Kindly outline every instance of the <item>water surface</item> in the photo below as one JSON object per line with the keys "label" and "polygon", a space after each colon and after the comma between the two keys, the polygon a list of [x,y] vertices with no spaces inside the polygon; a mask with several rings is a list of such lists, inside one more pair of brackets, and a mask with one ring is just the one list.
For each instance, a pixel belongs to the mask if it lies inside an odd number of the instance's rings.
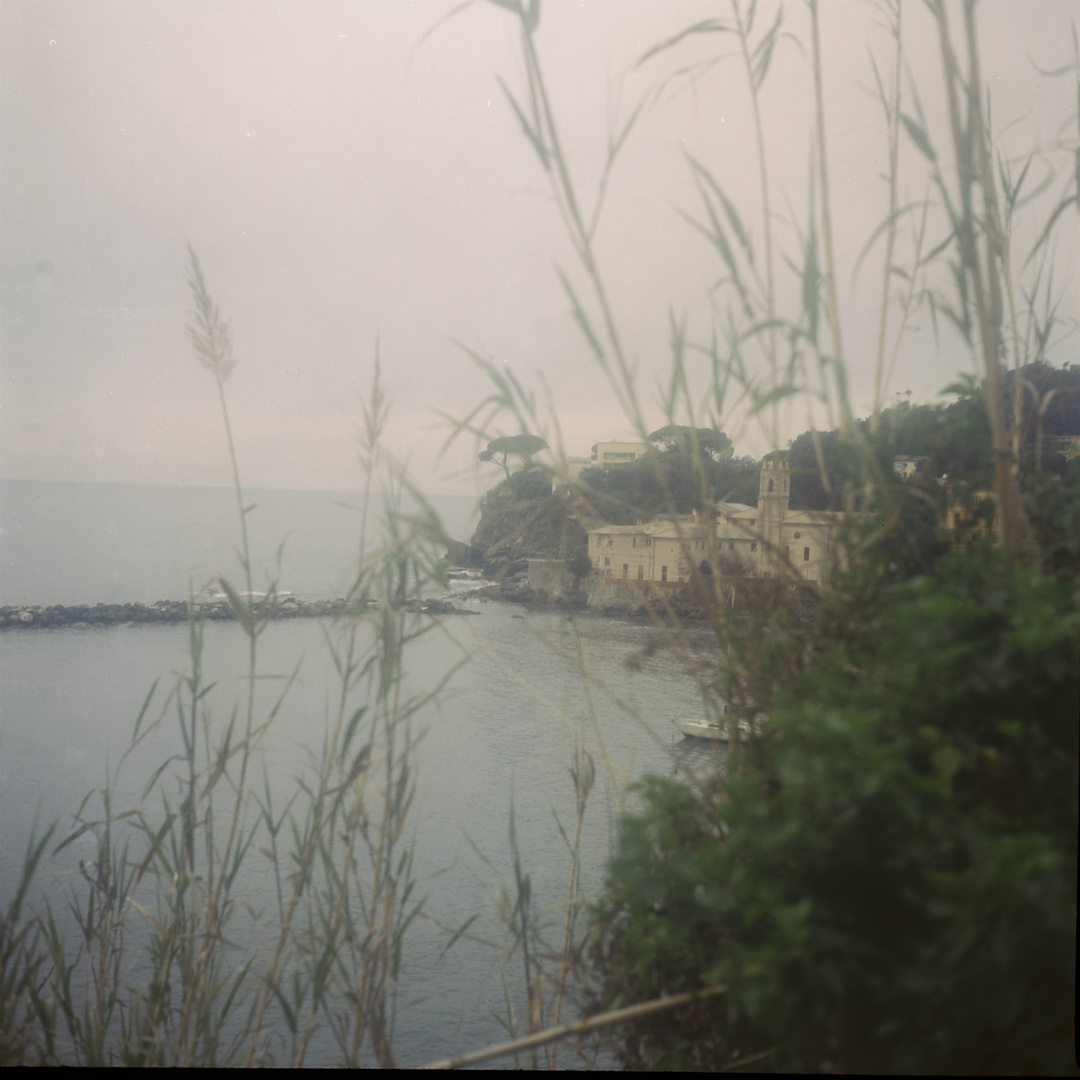
{"label": "water surface", "polygon": [[[646,624],[590,615],[528,614],[513,605],[462,600],[476,615],[447,619],[406,653],[407,689],[422,692],[456,669],[445,691],[418,719],[417,795],[408,830],[425,915],[410,928],[402,972],[395,1044],[402,1065],[416,1065],[506,1037],[494,1015],[505,1015],[504,977],[519,1010],[524,1006],[520,960],[501,955],[509,943],[496,911],[501,887],[513,878],[508,828],[512,809],[521,855],[553,942],[560,941],[570,857],[555,818],[571,832],[575,794],[569,772],[576,745],[594,755],[598,779],[586,813],[581,884],[591,894],[600,888],[629,783],[647,773],[709,767],[712,749],[687,743],[671,726],[673,717],[701,713],[701,702],[687,665],[709,656],[707,635],[692,636],[692,656],[664,647],[660,632]],[[69,827],[83,797],[113,773],[130,740],[133,724],[155,679],[160,680],[155,703],[189,662],[185,626],[117,626],[90,630],[0,631],[0,892],[8,897],[35,816]],[[175,574],[185,538],[210,535],[201,521],[218,520],[192,495],[153,504],[163,547],[173,544],[173,568],[164,572],[148,553],[145,564],[114,563],[117,546],[81,544],[73,530],[67,541],[27,538],[32,524],[85,513],[98,523],[117,522],[115,541],[144,520],[146,492],[78,493],[65,510],[27,516],[25,492],[17,517],[24,531],[20,559],[30,583],[54,580],[46,563],[58,558],[64,568],[44,599],[69,603],[98,601],[101,581],[144,581],[148,595],[114,594],[117,600],[161,598],[162,573]],[[260,640],[260,672],[280,676],[303,664],[265,747],[268,775],[282,799],[322,740],[339,691],[325,636],[334,629],[317,619],[271,623]],[[236,623],[206,626],[205,679],[218,683],[208,703],[215,723],[224,723],[243,694],[247,641]],[[114,784],[116,805],[136,805],[150,770],[179,746],[172,718],[128,761]],[[88,836],[43,869],[42,885],[56,898],[66,886],[63,875],[93,850]],[[285,524],[311,520],[308,493],[278,493]],[[343,512],[337,534],[322,536],[323,551],[346,551],[353,542]],[[447,933],[476,913],[472,934],[443,955]],[[318,578],[318,567],[296,572],[297,594]],[[266,709],[282,684],[269,679],[259,685]],[[324,1041],[316,1044],[312,1063],[330,1063],[332,1053]],[[248,884],[256,900],[267,883],[256,874]],[[12,550],[7,533],[0,548],[6,560]],[[4,529],[13,521],[5,493]],[[23,588],[7,573],[5,589]]]}

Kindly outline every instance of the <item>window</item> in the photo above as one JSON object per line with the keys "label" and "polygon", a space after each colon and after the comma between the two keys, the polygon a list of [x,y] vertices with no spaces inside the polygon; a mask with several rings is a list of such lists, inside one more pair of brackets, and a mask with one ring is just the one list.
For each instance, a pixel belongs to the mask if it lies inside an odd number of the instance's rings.
{"label": "window", "polygon": [[628,564],[622,564],[622,575],[623,579],[627,579],[629,575],[628,574]]}
{"label": "window", "polygon": [[771,494],[774,489],[774,482],[771,477],[768,481],[768,485],[767,492]]}
{"label": "window", "polygon": [[757,548],[757,541],[751,541],[750,548],[751,552],[756,552]]}
{"label": "window", "polygon": [[605,556],[604,561],[604,566],[609,568],[610,564],[610,558]]}
{"label": "window", "polygon": [[804,547],[803,558],[804,562],[808,562],[810,558],[810,547]]}
{"label": "window", "polygon": [[729,550],[734,551],[735,549],[735,542],[730,540],[729,545]]}
{"label": "window", "polygon": [[637,572],[637,578],[639,581],[643,580],[643,565],[639,565]]}
{"label": "window", "polygon": [[661,567],[661,581],[666,583],[667,579],[667,575],[668,569],[666,565]]}

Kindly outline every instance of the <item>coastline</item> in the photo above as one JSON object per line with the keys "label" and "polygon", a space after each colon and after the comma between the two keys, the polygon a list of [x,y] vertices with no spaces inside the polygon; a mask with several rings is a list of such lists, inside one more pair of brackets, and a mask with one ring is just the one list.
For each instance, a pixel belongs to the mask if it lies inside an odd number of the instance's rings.
{"label": "coastline", "polygon": [[[159,601],[152,603],[98,603],[94,605],[0,605],[0,629],[90,629],[94,627],[143,624],[178,624],[189,620],[190,601]],[[525,580],[497,581],[482,578],[485,584],[456,596],[456,600],[494,601],[537,610],[590,612],[600,616],[631,618],[656,617],[657,611],[640,596],[630,595],[602,605],[590,605],[584,590],[570,597],[554,596],[531,587]],[[278,597],[268,612],[260,612],[256,602],[257,617],[272,620],[300,618],[336,618],[355,608],[343,599],[309,601]],[[672,617],[691,622],[705,621],[707,614],[690,596],[676,593],[667,598],[665,609]],[[237,616],[228,599],[195,602],[195,610],[201,618],[212,621],[236,621]],[[433,598],[423,601],[417,610],[430,615],[476,615],[476,611],[463,608],[450,600]],[[757,583],[743,582],[743,604],[760,604],[766,593],[776,591]],[[813,619],[815,603],[805,594],[795,603],[803,619]]]}
{"label": "coastline", "polygon": [[[153,604],[131,603],[63,606],[18,605],[0,607],[0,629],[46,629],[51,628],[90,629],[94,627],[130,624],[174,624],[188,621],[191,608],[189,601],[159,601]],[[276,602],[265,616],[270,619],[337,617],[350,610],[350,606],[344,599],[309,601],[296,600],[290,597]],[[213,621],[236,621],[236,614],[228,600],[197,602],[193,607],[201,618]],[[430,615],[474,614],[447,601],[432,599],[423,602],[418,609]]]}

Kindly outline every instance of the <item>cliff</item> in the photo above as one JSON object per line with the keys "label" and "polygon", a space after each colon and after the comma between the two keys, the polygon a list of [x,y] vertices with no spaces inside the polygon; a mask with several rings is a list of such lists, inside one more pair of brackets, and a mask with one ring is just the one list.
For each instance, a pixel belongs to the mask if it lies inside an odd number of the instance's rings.
{"label": "cliff", "polygon": [[563,560],[572,578],[583,581],[590,569],[587,551],[588,539],[585,529],[575,516],[573,505],[566,495],[552,495],[550,479],[545,473],[534,470],[515,473],[488,492],[481,502],[481,517],[468,547],[468,561],[483,570],[485,577],[501,586],[506,599],[531,600],[535,594],[527,582],[530,559]]}

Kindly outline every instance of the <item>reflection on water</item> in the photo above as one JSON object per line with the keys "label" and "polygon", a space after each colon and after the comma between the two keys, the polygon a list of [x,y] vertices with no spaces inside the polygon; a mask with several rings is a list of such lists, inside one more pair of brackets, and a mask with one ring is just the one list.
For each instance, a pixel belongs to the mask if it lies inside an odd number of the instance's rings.
{"label": "reflection on water", "polygon": [[708,739],[685,736],[678,733],[678,741],[673,744],[673,765],[671,775],[680,780],[692,780],[696,777],[726,777],[727,747],[725,743]]}

